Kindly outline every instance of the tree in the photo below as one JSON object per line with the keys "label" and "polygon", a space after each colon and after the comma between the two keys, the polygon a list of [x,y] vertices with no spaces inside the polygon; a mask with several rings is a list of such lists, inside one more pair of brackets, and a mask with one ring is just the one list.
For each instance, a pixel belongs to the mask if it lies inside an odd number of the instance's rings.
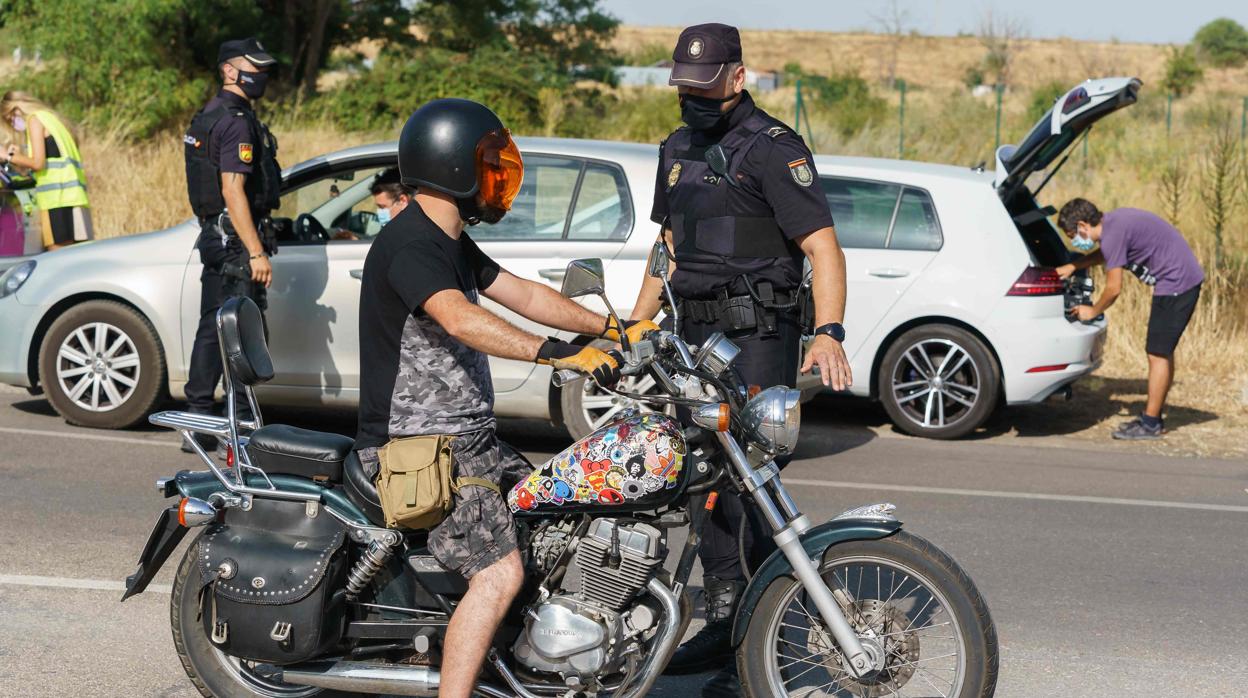
{"label": "tree", "polygon": [[901,44],[904,40],[910,19],[909,10],[903,7],[898,0],[889,0],[882,9],[880,13],[869,13],[873,20],[888,39],[888,58],[886,63],[887,85],[891,88],[895,85],[898,61]]}
{"label": "tree", "polygon": [[1163,85],[1169,93],[1178,98],[1188,95],[1203,78],[1203,70],[1200,66],[1194,51],[1190,44],[1182,47],[1171,47],[1166,61]]}
{"label": "tree", "polygon": [[1234,20],[1227,18],[1218,18],[1204,25],[1196,33],[1194,40],[1204,58],[1214,65],[1220,67],[1237,67],[1248,61],[1248,30]]}
{"label": "tree", "polygon": [[984,61],[985,69],[995,76],[995,85],[1004,86],[1009,84],[1010,69],[1017,52],[1019,40],[1024,36],[1023,24],[1019,19],[998,13],[989,7],[981,19],[978,37],[981,44],[986,50]]}

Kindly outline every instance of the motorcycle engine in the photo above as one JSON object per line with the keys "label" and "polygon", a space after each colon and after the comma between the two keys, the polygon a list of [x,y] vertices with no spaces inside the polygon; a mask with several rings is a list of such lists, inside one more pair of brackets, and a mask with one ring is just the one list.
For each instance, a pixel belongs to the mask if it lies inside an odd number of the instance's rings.
{"label": "motorcycle engine", "polygon": [[652,606],[633,600],[654,576],[667,554],[662,533],[658,529],[643,523],[619,524],[613,519],[599,519],[592,522],[583,537],[574,541],[576,566],[580,573],[580,591],[561,590],[529,611],[525,631],[517,640],[513,649],[514,655],[525,666],[538,671],[558,674],[570,682],[591,684],[595,678],[618,671],[642,634],[654,627],[658,613]]}

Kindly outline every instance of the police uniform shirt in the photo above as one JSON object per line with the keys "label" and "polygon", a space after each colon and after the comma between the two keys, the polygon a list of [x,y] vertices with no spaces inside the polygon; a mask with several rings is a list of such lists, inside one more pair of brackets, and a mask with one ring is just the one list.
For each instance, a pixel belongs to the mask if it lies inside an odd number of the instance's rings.
{"label": "police uniform shirt", "polygon": [[[231,113],[217,121],[210,132],[209,145],[209,159],[223,173],[252,174],[254,161],[258,144],[252,142],[253,138],[247,119],[235,116]],[[249,102],[243,97],[222,89],[205,107],[203,112],[207,113],[221,107],[251,109]]]}
{"label": "police uniform shirt", "polygon": [[[787,239],[792,240],[820,229],[833,226],[834,222],[810,151],[801,138],[786,126],[757,107],[748,92],[743,92],[741,101],[730,111],[725,126],[711,133],[693,132],[692,141],[695,149],[708,147],[754,112],[762,112],[768,120],[775,122],[776,136],[769,133],[747,152],[739,170],[742,195],[763,199],[771,209],[775,221]],[[781,288],[795,288],[800,282],[801,266],[785,264],[769,272],[777,260],[740,259],[729,261],[720,274],[722,281],[743,273],[771,281]],[[663,226],[669,215],[668,188],[668,174],[660,157],[657,174],[651,220]]]}

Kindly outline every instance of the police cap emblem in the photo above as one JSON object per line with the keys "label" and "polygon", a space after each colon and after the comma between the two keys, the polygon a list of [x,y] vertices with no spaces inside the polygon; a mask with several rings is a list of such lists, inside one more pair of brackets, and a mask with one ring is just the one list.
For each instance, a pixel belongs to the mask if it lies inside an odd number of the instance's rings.
{"label": "police cap emblem", "polygon": [[802,158],[788,163],[792,178],[799,186],[808,187],[813,183],[813,176],[806,158]]}
{"label": "police cap emblem", "polygon": [[667,188],[670,190],[677,182],[680,176],[682,167],[681,163],[678,162],[673,165],[668,174],[667,181]]}
{"label": "police cap emblem", "polygon": [[695,38],[689,43],[688,52],[689,56],[696,59],[703,53],[704,47],[703,41],[699,38]]}

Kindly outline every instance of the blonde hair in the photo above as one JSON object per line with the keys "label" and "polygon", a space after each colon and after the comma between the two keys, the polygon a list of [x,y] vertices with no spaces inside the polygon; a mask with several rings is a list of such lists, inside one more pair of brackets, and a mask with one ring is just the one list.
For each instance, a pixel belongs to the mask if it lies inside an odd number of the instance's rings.
{"label": "blonde hair", "polygon": [[47,111],[54,114],[71,134],[76,139],[78,135],[75,125],[43,101],[26,92],[17,90],[12,90],[4,93],[0,100],[0,124],[8,134],[10,142],[25,142],[25,135],[17,132],[10,124],[10,118],[14,111],[19,109],[28,117],[38,111]]}

